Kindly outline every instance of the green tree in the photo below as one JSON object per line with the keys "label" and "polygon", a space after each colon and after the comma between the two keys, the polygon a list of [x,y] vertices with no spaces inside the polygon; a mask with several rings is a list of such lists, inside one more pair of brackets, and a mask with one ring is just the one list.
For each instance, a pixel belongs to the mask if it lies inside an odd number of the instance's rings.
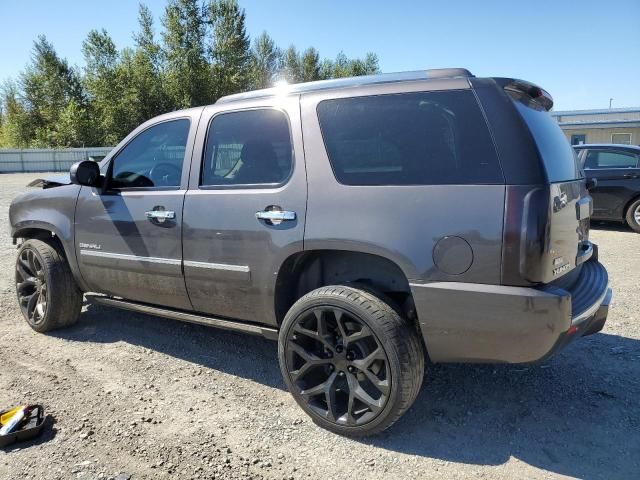
{"label": "green tree", "polygon": [[83,44],[83,52],[86,65],[85,70],[84,82],[90,103],[90,118],[94,128],[94,135],[93,142],[105,145],[115,145],[127,133],[126,128],[123,124],[123,89],[119,81],[117,72],[120,56],[113,41],[104,28],[102,31],[91,30]]}
{"label": "green tree", "polygon": [[135,103],[136,113],[135,120],[140,123],[168,110],[170,105],[163,87],[164,74],[161,48],[155,39],[152,14],[146,5],[140,4],[138,20],[140,30],[134,37],[136,48],[132,60],[131,82],[135,91]]}
{"label": "green tree", "polygon": [[66,61],[58,56],[52,44],[42,35],[35,41],[31,62],[20,77],[21,100],[27,115],[27,129],[30,133],[29,145],[41,147],[57,146],[55,132],[61,112],[72,99],[79,105],[84,105],[85,101],[79,75]]}
{"label": "green tree", "polygon": [[271,37],[264,31],[258,38],[254,40],[251,55],[251,87],[255,89],[267,88],[271,86],[276,78],[281,55],[280,51]]}
{"label": "green tree", "polygon": [[315,48],[311,47],[304,51],[301,61],[301,76],[303,82],[313,81],[321,79],[320,72],[321,70],[320,57],[318,52]]}
{"label": "green tree", "polygon": [[2,126],[0,128],[0,146],[7,148],[21,148],[28,147],[31,142],[33,135],[33,130],[29,122],[28,114],[18,96],[18,87],[15,81],[7,80],[0,89],[0,102],[3,112]]}
{"label": "green tree", "polygon": [[245,23],[245,11],[239,7],[237,0],[211,0],[207,7],[208,16],[211,27],[212,37],[209,52],[212,62],[212,74],[216,98],[226,95],[243,91],[249,88],[251,80],[251,60],[250,39],[246,32]]}
{"label": "green tree", "polygon": [[301,82],[303,78],[300,55],[294,45],[290,45],[284,53],[282,58],[282,62],[280,76],[289,83],[297,83]]}
{"label": "green tree", "polygon": [[173,109],[183,108],[210,103],[212,98],[209,66],[205,57],[205,48],[204,43],[206,30],[206,26],[198,0],[171,0],[166,7],[162,22],[164,29],[162,33],[163,45],[163,55],[166,62],[166,68],[164,77],[168,96]]}

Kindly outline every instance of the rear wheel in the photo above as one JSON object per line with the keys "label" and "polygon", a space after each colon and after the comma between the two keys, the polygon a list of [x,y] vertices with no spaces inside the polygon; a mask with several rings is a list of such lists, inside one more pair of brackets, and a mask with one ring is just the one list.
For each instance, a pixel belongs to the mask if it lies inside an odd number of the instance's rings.
{"label": "rear wheel", "polygon": [[18,257],[16,261],[15,278],[18,301],[23,315],[28,324],[36,331],[43,332],[72,325],[77,321],[81,310],[83,295],[77,286],[67,263],[63,256],[50,244],[40,240],[32,239],[25,242],[18,251]]}
{"label": "rear wheel", "polygon": [[640,198],[632,203],[627,210],[626,217],[626,221],[629,226],[636,232],[640,233]]}
{"label": "rear wheel", "polygon": [[343,435],[360,436],[375,434],[391,426],[411,405],[417,396],[423,380],[425,360],[421,342],[417,332],[390,306],[371,292],[347,286],[328,286],[312,291],[297,301],[286,315],[279,335],[279,360],[284,379],[296,401],[319,426]]}

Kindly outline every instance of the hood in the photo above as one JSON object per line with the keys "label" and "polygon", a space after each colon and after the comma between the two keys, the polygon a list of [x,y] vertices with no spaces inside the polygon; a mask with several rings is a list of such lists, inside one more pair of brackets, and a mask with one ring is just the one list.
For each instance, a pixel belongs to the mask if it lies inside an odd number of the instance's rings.
{"label": "hood", "polygon": [[71,184],[69,172],[64,174],[48,176],[44,177],[38,178],[29,183],[27,186],[32,187],[42,187],[43,189],[55,187],[65,185]]}

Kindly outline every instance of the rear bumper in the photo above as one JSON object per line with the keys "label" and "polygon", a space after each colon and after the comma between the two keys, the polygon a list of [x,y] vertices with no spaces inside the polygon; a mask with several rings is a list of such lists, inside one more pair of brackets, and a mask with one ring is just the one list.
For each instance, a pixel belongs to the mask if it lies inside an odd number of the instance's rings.
{"label": "rear bumper", "polygon": [[571,287],[566,289],[550,286],[535,288],[448,282],[421,283],[410,283],[421,328],[430,358],[433,362],[526,363],[540,361],[550,356],[579,336],[591,334],[601,330],[605,324],[612,295],[606,270],[595,257],[584,263],[579,276]]}

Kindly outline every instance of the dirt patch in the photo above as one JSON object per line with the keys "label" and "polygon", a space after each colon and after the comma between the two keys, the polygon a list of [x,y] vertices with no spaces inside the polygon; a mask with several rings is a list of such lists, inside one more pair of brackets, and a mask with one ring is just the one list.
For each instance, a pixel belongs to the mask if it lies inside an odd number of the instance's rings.
{"label": "dirt patch", "polygon": [[239,335],[103,307],[87,306],[77,326],[48,336],[34,333],[18,312],[13,283],[15,248],[11,243],[7,218],[10,199],[38,174],[0,175],[0,407],[28,402],[44,404],[55,421],[41,439],[0,453],[0,479],[181,478],[350,479],[359,478],[540,478],[563,477],[621,479],[637,477],[640,462],[640,236],[616,225],[595,226],[591,239],[600,246],[600,258],[609,270],[614,291],[614,302],[604,332],[580,340],[549,361],[533,367],[511,366],[436,366],[428,369],[421,395],[406,415],[390,431],[362,442],[343,438],[317,428],[302,412],[284,388],[277,364],[276,344],[257,337]]}

